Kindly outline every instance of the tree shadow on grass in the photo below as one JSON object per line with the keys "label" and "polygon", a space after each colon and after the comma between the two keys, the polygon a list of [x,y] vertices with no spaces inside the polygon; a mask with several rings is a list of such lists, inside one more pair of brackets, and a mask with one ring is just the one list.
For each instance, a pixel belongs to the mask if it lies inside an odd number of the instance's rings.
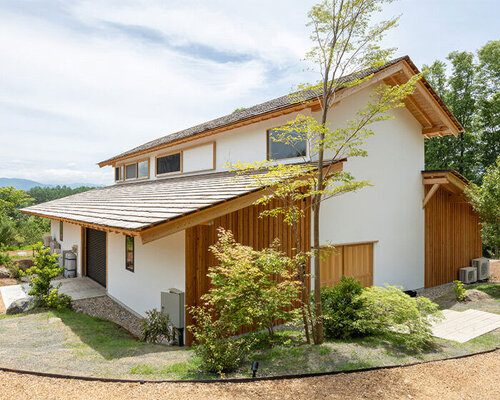
{"label": "tree shadow on grass", "polygon": [[[50,311],[54,316],[60,318],[63,323],[78,337],[82,344],[87,346],[101,355],[104,359],[109,360],[154,353],[163,353],[179,351],[185,351],[185,349],[158,344],[149,344],[141,342],[120,326],[112,322],[100,318],[78,313],[68,310]],[[66,346],[83,349],[84,347],[79,343],[70,343]]]}

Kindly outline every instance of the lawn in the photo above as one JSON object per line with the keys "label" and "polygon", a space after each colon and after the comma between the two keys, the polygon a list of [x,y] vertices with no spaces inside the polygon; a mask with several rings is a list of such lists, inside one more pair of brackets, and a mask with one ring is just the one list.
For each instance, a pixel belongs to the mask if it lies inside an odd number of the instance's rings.
{"label": "lawn", "polygon": [[[123,329],[111,322],[70,311],[40,311],[20,316],[0,315],[0,365],[6,367],[78,375],[141,379],[211,379],[217,376],[204,375],[197,372],[198,361],[190,349],[147,344],[138,341]],[[500,329],[462,344],[438,339],[434,348],[422,353],[406,352],[395,344],[395,337],[383,336],[360,338],[344,341],[330,341],[318,346],[303,344],[300,331],[279,331],[275,340],[279,343],[272,348],[263,343],[250,355],[240,370],[226,376],[231,377],[249,377],[251,361],[259,361],[259,376],[353,369],[439,359],[467,354],[495,348],[500,345]],[[448,295],[435,300],[441,305],[458,311],[473,308],[500,313],[500,285],[486,284],[474,287],[491,295],[491,300],[469,303],[457,303]]]}

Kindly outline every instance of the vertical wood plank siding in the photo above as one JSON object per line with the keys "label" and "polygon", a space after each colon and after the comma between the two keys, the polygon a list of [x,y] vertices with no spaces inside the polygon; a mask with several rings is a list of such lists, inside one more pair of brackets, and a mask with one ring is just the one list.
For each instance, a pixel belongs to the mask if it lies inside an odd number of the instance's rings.
{"label": "vertical wood plank siding", "polygon": [[[261,205],[253,205],[215,219],[211,225],[199,225],[185,230],[186,240],[186,285],[185,289],[186,297],[186,308],[202,304],[199,297],[208,292],[210,284],[207,274],[210,267],[216,264],[215,258],[208,248],[217,241],[217,229],[221,227],[232,232],[237,242],[247,245],[259,250],[269,246],[278,237],[281,243],[281,250],[288,255],[294,255],[296,247],[292,228],[283,222],[281,217],[274,218],[268,217],[258,218],[263,210],[276,206],[278,202],[274,202],[271,207],[265,207]],[[310,214],[310,200],[306,199],[301,202],[302,207],[305,211],[305,216],[299,225],[301,249],[307,251],[311,249]],[[192,325],[193,321],[189,312],[186,312],[186,326]],[[192,344],[192,335],[187,331],[186,336],[186,345]]]}
{"label": "vertical wood plank siding", "polygon": [[343,275],[347,277],[352,277],[360,281],[362,285],[366,287],[373,285],[373,242],[368,243],[350,244],[336,246],[334,251],[324,250],[320,263],[321,282],[321,286],[332,286],[338,283]]}
{"label": "vertical wood plank siding", "polygon": [[[458,270],[463,267],[470,266],[473,258],[481,257],[482,247],[480,232],[479,218],[470,205],[464,202],[456,201],[457,197],[440,187],[425,207],[425,287],[430,287],[448,283],[458,278]],[[428,184],[425,189],[426,195],[430,189]]]}

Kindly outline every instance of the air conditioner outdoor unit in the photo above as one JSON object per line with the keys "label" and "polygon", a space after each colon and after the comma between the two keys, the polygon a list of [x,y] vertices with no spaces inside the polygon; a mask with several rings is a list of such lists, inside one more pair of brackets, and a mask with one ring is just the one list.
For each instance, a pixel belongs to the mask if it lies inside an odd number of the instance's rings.
{"label": "air conditioner outdoor unit", "polygon": [[477,280],[477,269],[474,267],[465,267],[459,269],[459,280],[463,283],[467,284],[476,282]]}
{"label": "air conditioner outdoor unit", "polygon": [[476,268],[477,270],[477,279],[480,280],[484,280],[488,279],[490,275],[489,260],[489,259],[483,257],[481,258],[473,259],[472,262],[472,266]]}

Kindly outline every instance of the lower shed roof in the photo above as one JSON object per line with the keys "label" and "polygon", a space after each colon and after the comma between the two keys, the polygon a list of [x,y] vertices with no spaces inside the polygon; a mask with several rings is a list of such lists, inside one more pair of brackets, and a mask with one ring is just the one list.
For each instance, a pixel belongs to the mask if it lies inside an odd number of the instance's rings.
{"label": "lower shed roof", "polygon": [[261,189],[250,175],[238,175],[233,172],[223,172],[210,174],[150,181],[139,183],[118,184],[81,193],[44,203],[23,208],[21,212],[57,220],[63,220],[89,226],[93,225],[127,233],[136,233],[166,221],[172,220]]}

